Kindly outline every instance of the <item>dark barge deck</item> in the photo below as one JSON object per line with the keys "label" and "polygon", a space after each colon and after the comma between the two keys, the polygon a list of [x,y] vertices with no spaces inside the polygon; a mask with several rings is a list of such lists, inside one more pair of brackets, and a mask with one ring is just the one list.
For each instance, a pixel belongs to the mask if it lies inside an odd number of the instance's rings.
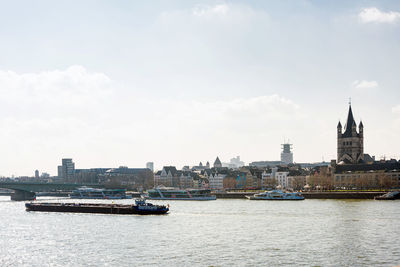
{"label": "dark barge deck", "polygon": [[145,203],[144,205],[129,205],[111,204],[77,203],[34,203],[25,203],[26,211],[53,212],[81,213],[88,213],[111,214],[118,214],[127,215],[131,214],[148,215],[158,215],[165,214],[169,211],[169,207],[158,205],[153,205],[149,203]]}

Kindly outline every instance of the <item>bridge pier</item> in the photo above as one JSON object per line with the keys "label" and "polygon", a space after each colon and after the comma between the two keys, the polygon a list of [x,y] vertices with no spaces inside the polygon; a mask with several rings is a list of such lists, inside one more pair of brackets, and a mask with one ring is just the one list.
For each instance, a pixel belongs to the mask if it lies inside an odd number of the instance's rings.
{"label": "bridge pier", "polygon": [[34,200],[36,196],[35,192],[20,190],[15,190],[14,188],[14,193],[11,194],[11,200],[17,201]]}

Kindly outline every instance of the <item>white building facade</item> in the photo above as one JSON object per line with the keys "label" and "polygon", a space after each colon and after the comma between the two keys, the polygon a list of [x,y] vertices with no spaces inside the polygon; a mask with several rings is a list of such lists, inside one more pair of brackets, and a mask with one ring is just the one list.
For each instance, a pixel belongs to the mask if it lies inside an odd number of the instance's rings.
{"label": "white building facade", "polygon": [[209,181],[209,185],[210,189],[218,190],[222,190],[224,188],[223,183],[223,181],[226,176],[225,174],[211,173],[208,177]]}
{"label": "white building facade", "polygon": [[275,174],[275,178],[279,187],[279,185],[283,188],[287,188],[289,187],[289,183],[288,176],[289,172],[276,172]]}

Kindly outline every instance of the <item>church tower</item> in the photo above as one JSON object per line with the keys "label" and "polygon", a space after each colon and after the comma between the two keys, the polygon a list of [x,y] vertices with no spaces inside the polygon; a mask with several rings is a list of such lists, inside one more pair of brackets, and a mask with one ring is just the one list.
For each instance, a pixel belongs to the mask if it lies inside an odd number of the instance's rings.
{"label": "church tower", "polygon": [[362,121],[359,125],[359,130],[357,133],[357,126],[352,113],[351,104],[349,104],[349,110],[346,125],[342,134],[342,126],[339,120],[337,128],[337,163],[354,164],[361,163],[364,161],[363,128]]}
{"label": "church tower", "polygon": [[222,164],[218,156],[217,157],[213,165],[215,169],[216,168],[221,168],[222,166]]}

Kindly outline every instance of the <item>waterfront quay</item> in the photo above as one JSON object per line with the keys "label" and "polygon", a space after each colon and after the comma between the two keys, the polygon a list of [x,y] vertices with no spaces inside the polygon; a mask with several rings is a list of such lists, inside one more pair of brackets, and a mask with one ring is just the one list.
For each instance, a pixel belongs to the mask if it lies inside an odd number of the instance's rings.
{"label": "waterfront quay", "polygon": [[[379,196],[384,194],[387,192],[381,191],[368,191],[362,192],[364,191],[352,192],[343,192],[337,191],[339,192],[302,192],[302,195],[307,199],[374,199],[375,196]],[[251,196],[258,192],[219,192],[213,194],[219,199],[246,199],[247,196]]]}

